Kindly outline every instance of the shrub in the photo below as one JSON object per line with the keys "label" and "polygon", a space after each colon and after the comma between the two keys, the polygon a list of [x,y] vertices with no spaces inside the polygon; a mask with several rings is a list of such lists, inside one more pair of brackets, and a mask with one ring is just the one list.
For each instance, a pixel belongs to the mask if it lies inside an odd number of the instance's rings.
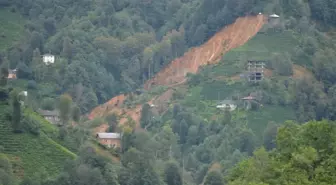
{"label": "shrub", "polygon": [[29,80],[27,84],[27,88],[30,89],[37,89],[37,83],[33,80]]}
{"label": "shrub", "polygon": [[30,79],[32,75],[32,70],[24,63],[20,62],[17,66],[18,71],[17,72],[17,77],[23,79]]}
{"label": "shrub", "polygon": [[64,140],[66,137],[68,133],[66,129],[67,128],[61,127],[59,130],[59,139]]}
{"label": "shrub", "polygon": [[42,100],[41,107],[42,109],[47,110],[54,110],[55,108],[55,100],[52,98],[47,97],[49,98],[45,98]]}
{"label": "shrub", "polygon": [[9,95],[8,94],[8,90],[5,88],[0,87],[0,101],[4,101],[8,99]]}
{"label": "shrub", "polygon": [[33,117],[29,115],[25,115],[23,120],[22,121],[24,125],[24,129],[35,135],[39,135],[40,133],[41,126],[38,120],[37,120]]}
{"label": "shrub", "polygon": [[288,53],[286,53],[282,55],[278,54],[273,55],[271,61],[272,59],[271,63],[272,67],[278,75],[287,76],[289,76],[293,74],[292,63],[291,59]]}

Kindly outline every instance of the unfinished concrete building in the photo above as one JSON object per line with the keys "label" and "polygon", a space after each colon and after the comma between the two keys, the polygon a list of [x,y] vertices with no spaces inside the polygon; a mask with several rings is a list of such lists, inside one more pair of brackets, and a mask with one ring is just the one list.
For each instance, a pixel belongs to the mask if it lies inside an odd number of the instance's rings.
{"label": "unfinished concrete building", "polygon": [[256,83],[257,82],[263,80],[264,76],[264,69],[265,63],[262,61],[248,61],[247,67],[248,73],[248,81]]}

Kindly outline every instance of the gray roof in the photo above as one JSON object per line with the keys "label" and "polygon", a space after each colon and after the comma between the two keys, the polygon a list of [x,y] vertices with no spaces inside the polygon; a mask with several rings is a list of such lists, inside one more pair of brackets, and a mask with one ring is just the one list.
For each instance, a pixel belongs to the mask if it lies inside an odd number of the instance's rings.
{"label": "gray roof", "polygon": [[235,104],[235,101],[231,100],[224,100],[220,102],[218,103],[220,104]]}
{"label": "gray roof", "polygon": [[119,133],[97,133],[97,136],[102,139],[116,139],[121,137],[121,134]]}
{"label": "gray roof", "polygon": [[59,116],[59,112],[56,110],[51,111],[47,110],[43,110],[39,109],[38,112],[40,114],[43,116]]}
{"label": "gray roof", "polygon": [[273,14],[269,16],[272,18],[279,18],[280,16],[276,14]]}
{"label": "gray roof", "polygon": [[8,69],[8,72],[13,74],[14,73],[18,72],[17,71],[17,69]]}

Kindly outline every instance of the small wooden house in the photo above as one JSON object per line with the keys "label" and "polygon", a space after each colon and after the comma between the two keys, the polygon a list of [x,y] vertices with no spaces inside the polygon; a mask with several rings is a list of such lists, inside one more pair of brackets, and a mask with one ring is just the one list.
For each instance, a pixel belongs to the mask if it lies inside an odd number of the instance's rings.
{"label": "small wooden house", "polygon": [[113,147],[113,148],[120,147],[121,145],[121,134],[119,133],[97,133],[96,137],[100,143],[110,148]]}
{"label": "small wooden house", "polygon": [[53,124],[60,124],[59,112],[56,110],[51,111],[47,110],[40,110],[42,109],[38,110],[39,114],[45,118],[47,120]]}

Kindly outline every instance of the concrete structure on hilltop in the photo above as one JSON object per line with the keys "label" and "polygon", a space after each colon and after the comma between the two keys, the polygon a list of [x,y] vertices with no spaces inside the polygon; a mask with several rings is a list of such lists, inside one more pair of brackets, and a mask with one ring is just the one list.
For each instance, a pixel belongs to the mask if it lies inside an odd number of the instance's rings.
{"label": "concrete structure on hilltop", "polygon": [[265,63],[261,61],[248,61],[247,67],[248,69],[248,81],[256,83],[257,82],[263,80],[264,76],[264,69]]}

